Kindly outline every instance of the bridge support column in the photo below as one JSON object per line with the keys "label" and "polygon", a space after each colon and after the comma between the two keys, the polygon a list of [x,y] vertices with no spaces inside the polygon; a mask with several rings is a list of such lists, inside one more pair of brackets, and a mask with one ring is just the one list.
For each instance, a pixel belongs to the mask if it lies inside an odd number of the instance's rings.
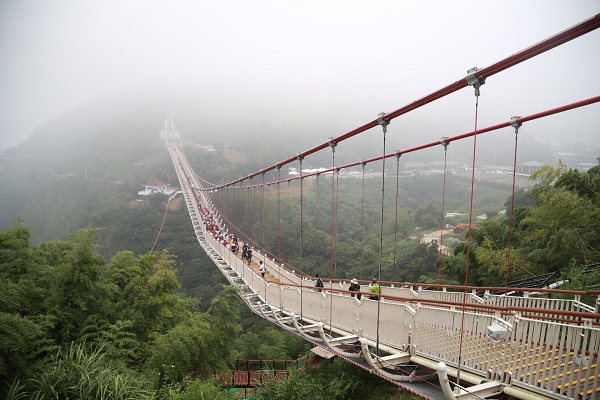
{"label": "bridge support column", "polygon": [[451,388],[448,377],[446,364],[442,362],[439,362],[436,368],[442,390],[446,399],[449,400],[455,400],[456,398]]}
{"label": "bridge support column", "polygon": [[308,335],[306,334],[305,329],[308,328],[312,330],[316,330],[318,327],[318,323],[316,324],[311,325],[307,327],[303,326],[301,327],[298,323],[294,313],[292,313],[292,317],[293,317],[291,321],[293,325],[299,334],[303,337],[310,341],[321,342],[322,342],[322,339]]}
{"label": "bridge support column", "polygon": [[409,374],[394,374],[384,370],[381,364],[381,361],[388,362],[392,366],[392,362],[401,362],[399,363],[410,361],[410,355],[406,353],[395,354],[382,358],[378,361],[374,360],[368,347],[368,340],[364,338],[359,339],[361,344],[362,354],[364,358],[372,369],[382,376],[394,381],[401,382],[412,382],[418,380],[424,380],[428,378],[423,376],[417,377],[414,372],[414,371]]}
{"label": "bridge support column", "polygon": [[354,335],[336,338],[328,338],[324,330],[324,324],[319,322],[318,327],[319,333],[322,340],[332,352],[343,356],[349,358],[354,358],[356,359],[361,358],[361,353],[356,353],[343,351],[337,347],[332,344],[340,344],[353,343],[359,341],[358,336]]}

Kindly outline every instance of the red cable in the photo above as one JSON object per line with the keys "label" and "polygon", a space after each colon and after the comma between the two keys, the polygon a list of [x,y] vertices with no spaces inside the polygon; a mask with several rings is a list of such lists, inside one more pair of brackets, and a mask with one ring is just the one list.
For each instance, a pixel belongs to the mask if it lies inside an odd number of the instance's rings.
{"label": "red cable", "polygon": [[[600,28],[600,14],[597,14],[592,17],[585,20],[572,27],[565,30],[542,41],[516,53],[488,67],[476,71],[475,78],[487,78],[527,60],[561,45],[578,37],[586,34]],[[390,121],[395,118],[414,110],[457,91],[468,86],[467,80],[461,77],[459,80],[433,93],[384,115],[384,118]],[[298,156],[304,157],[319,151],[329,146],[329,141],[302,153],[252,174],[243,179],[258,175],[262,171],[268,171],[275,168],[279,165],[282,166],[295,161]],[[347,133],[332,139],[336,144],[340,142],[379,125],[378,118],[361,126]]]}
{"label": "red cable", "polygon": [[[280,207],[280,169],[278,169],[278,173],[279,173],[278,177],[277,188],[277,212],[278,216],[277,220],[278,226],[278,234],[277,232],[278,240],[278,252],[277,256],[280,260],[281,258],[281,228]],[[279,279],[280,281],[280,276],[281,268],[279,268]]]}
{"label": "red cable", "polygon": [[236,221],[237,221],[236,215],[237,217],[236,204],[236,194],[235,187],[231,187],[234,189],[233,192],[233,220]]}
{"label": "red cable", "polygon": [[361,227],[360,256],[359,279],[363,280],[362,279],[363,256],[363,247],[364,225],[364,197],[365,175],[365,164],[363,162],[362,167],[362,198],[361,221]]}
{"label": "red cable", "polygon": [[[156,237],[153,245],[150,251],[154,251],[154,249],[158,241],[163,228],[166,220],[167,213],[168,213],[169,200],[168,198],[167,203],[165,209],[165,213],[164,213],[162,222]],[[167,176],[168,184],[169,188],[170,186],[170,178],[169,174],[165,171],[163,170]]]}
{"label": "red cable", "polygon": [[[473,151],[472,174],[470,202],[469,215],[469,224],[467,238],[467,248],[465,270],[465,280],[463,292],[463,303],[466,304],[467,291],[469,271],[469,265],[472,225],[472,216],[474,196],[474,191],[476,159],[477,132],[478,112],[478,105],[479,95],[476,95],[475,116],[475,126],[473,138]],[[462,312],[459,348],[457,384],[460,384],[460,375],[463,341],[463,337],[465,318],[465,309],[463,308]]]}
{"label": "red cable", "polygon": [[397,259],[397,235],[398,213],[398,208],[399,186],[399,164],[400,156],[397,156],[396,175],[396,182],[395,205],[395,213],[394,236],[394,245],[393,268],[394,266],[393,273],[393,280],[396,281],[397,277],[396,273]]}
{"label": "red cable", "polygon": [[440,233],[439,251],[438,268],[438,285],[441,279],[440,274],[441,265],[443,257],[442,247],[443,243],[443,236],[445,212],[445,197],[446,183],[447,161],[447,144],[448,143],[444,142],[444,147],[445,151],[444,156],[444,166],[443,181],[442,204],[441,228]]}
{"label": "red cable", "polygon": [[[253,189],[251,193],[252,193],[251,202],[250,207],[251,205],[251,213],[250,224],[252,237],[256,237],[256,230],[254,222],[255,203],[256,203],[255,197],[256,193],[255,194],[257,185],[252,186],[252,190]],[[251,180],[252,182],[252,178],[250,178]]]}
{"label": "red cable", "polygon": [[[600,95],[540,112],[519,118],[515,121],[522,123],[559,113],[600,102]],[[398,154],[402,155],[433,147],[440,145],[440,140],[427,143],[407,149],[399,150],[380,156],[339,166],[336,168],[341,170],[353,167],[363,163],[368,163],[395,156]],[[478,135],[511,126],[511,121],[507,121],[480,129],[476,132],[473,131],[446,138],[444,139],[448,143],[470,137],[477,133]],[[303,175],[304,179],[324,173],[332,172],[331,168],[310,174]],[[299,176],[285,179],[285,181],[291,181],[299,179]],[[229,185],[251,177],[245,177],[225,185]],[[281,165],[286,162],[280,162]]]}
{"label": "red cable", "polygon": [[515,144],[514,149],[513,172],[512,192],[511,203],[511,215],[509,221],[509,233],[507,247],[508,245],[507,254],[506,276],[505,279],[505,286],[508,286],[508,280],[510,264],[511,249],[511,245],[513,229],[514,207],[515,190],[516,174],[517,149],[518,139],[518,126],[515,126]]}
{"label": "red cable", "polygon": [[316,177],[316,194],[315,227],[315,273],[320,272],[319,270],[318,247],[318,219],[319,197],[319,174],[317,174]]}
{"label": "red cable", "polygon": [[290,240],[292,228],[291,212],[290,207],[290,183],[288,180],[287,185],[287,207],[288,221],[288,225],[287,244],[287,261],[291,260]]}
{"label": "red cable", "polygon": [[[299,162],[300,178],[300,243],[299,256],[300,268],[302,268],[302,264],[303,260],[302,258],[303,254],[303,201],[304,203],[303,194],[303,178],[302,165],[303,157],[298,157]],[[303,283],[304,279],[300,279],[300,320],[303,321]]]}
{"label": "red cable", "polygon": [[163,228],[164,224],[166,220],[167,212],[168,212],[169,200],[167,200],[167,203],[165,209],[165,213],[164,213],[162,222],[160,227],[153,245],[150,251],[154,251],[154,249],[158,241]]}
{"label": "red cable", "polygon": [[262,175],[261,196],[261,226],[262,240],[261,245],[265,247],[265,227],[264,218],[265,214],[264,209],[264,178],[264,171]]}
{"label": "red cable", "polygon": [[[330,289],[333,290],[333,280],[335,279],[335,275],[336,259],[335,260],[336,252],[336,227],[335,222],[337,211],[335,201],[335,186],[336,182],[335,167],[335,146],[332,146],[332,168],[334,172],[332,174],[332,188],[331,211],[331,239],[332,243],[330,269]],[[332,333],[332,328],[333,296],[330,296],[330,318],[329,316],[330,336]]]}

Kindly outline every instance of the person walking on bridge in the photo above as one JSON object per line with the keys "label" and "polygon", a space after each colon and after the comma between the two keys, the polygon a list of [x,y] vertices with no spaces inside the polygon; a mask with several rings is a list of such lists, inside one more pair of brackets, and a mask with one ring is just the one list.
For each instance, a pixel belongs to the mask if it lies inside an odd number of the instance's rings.
{"label": "person walking on bridge", "polygon": [[260,262],[259,260],[259,266],[262,278],[264,279],[266,270],[265,264],[264,266],[262,259]]}
{"label": "person walking on bridge", "polygon": [[248,245],[245,242],[242,247],[242,253],[241,260],[243,261],[247,256]]}
{"label": "person walking on bridge", "polygon": [[[352,278],[350,286],[348,290],[354,292],[359,292],[361,288],[357,280]],[[361,294],[359,293],[357,293],[356,295],[356,299],[361,300]],[[353,292],[350,297],[355,297],[355,295]]]}
{"label": "person walking on bridge", "polygon": [[246,254],[246,258],[248,262],[248,265],[251,265],[252,257],[252,251],[253,251],[251,247],[248,247]]}
{"label": "person walking on bridge", "polygon": [[319,274],[316,274],[315,277],[315,287],[317,288],[316,291],[320,292],[322,291],[321,287],[322,289],[324,286],[323,282],[320,277]]}
{"label": "person walking on bridge", "polygon": [[379,300],[380,298],[381,290],[380,286],[377,282],[377,278],[372,278],[372,283],[370,284],[370,288],[369,290],[371,294],[369,297],[372,300]]}

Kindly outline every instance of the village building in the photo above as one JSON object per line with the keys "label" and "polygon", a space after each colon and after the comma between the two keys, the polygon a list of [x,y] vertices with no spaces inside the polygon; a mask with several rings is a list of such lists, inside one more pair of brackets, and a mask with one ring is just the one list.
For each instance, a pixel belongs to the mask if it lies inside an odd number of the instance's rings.
{"label": "village building", "polygon": [[176,192],[176,189],[171,187],[167,184],[161,181],[157,178],[154,177],[147,182],[144,186],[144,190],[138,192],[138,196],[148,196],[154,194],[164,194],[169,196]]}

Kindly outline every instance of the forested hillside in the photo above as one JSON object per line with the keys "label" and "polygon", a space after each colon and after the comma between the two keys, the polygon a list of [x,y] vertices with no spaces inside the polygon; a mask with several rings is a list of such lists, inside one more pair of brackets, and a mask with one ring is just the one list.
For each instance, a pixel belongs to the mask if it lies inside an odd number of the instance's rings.
{"label": "forested hillside", "polygon": [[[94,250],[95,229],[76,231],[70,241],[53,241],[34,246],[29,244],[30,230],[16,221],[16,225],[0,233],[0,280],[3,289],[0,293],[0,394],[7,399],[39,398],[86,399],[166,399],[229,398],[212,378],[217,370],[227,370],[227,357],[247,359],[291,359],[307,352],[307,344],[294,336],[283,333],[274,327],[247,317],[245,307],[232,286],[223,286],[212,300],[206,312],[201,312],[195,299],[179,293],[180,286],[176,278],[174,257],[166,251],[135,256],[131,251],[118,251],[107,263]],[[293,398],[308,396],[326,396],[320,398],[355,398],[379,391],[381,399],[394,398],[393,385],[385,384],[355,367],[335,363],[302,377],[295,375],[287,384],[268,380],[258,393],[265,399]]]}

